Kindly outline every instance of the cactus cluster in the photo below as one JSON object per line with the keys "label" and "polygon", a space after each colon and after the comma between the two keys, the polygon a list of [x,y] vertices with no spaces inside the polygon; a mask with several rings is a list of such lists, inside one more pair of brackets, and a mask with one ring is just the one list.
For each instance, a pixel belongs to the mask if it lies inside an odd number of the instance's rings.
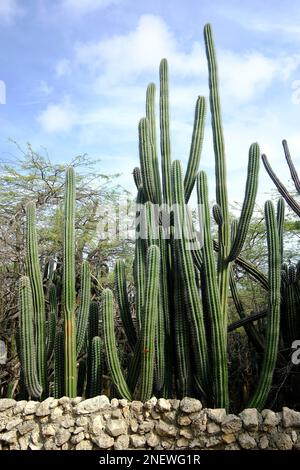
{"label": "cactus cluster", "polygon": [[[84,260],[81,269],[80,305],[77,309],[75,259],[75,176],[73,167],[67,168],[64,210],[64,240],[62,296],[51,274],[50,285],[46,289],[49,300],[47,308],[39,263],[34,204],[30,203],[27,208],[27,275],[20,281],[20,357],[23,376],[29,396],[38,397],[49,394],[50,382],[55,396],[83,394],[88,397],[101,393],[103,370],[107,367],[116,394],[129,400],[136,398],[147,400],[153,395],[170,397],[197,396],[207,405],[228,409],[230,405],[227,350],[228,320],[228,302],[231,294],[241,320],[234,326],[244,326],[249,338],[263,356],[258,384],[248,405],[262,408],[268,398],[276,365],[280,357],[278,350],[281,332],[282,308],[281,294],[285,291],[286,311],[290,312],[284,334],[290,339],[295,327],[294,304],[299,301],[299,272],[286,265],[281,276],[284,205],[281,199],[276,214],[271,200],[265,203],[265,217],[268,251],[268,275],[264,274],[241,256],[253,213],[257,193],[260,152],[257,142],[250,145],[244,199],[239,219],[231,222],[228,203],[225,146],[222,126],[216,55],[211,26],[205,25],[204,37],[209,76],[209,98],[215,162],[216,200],[212,213],[217,229],[217,240],[213,239],[206,172],[199,170],[206,115],[206,101],[203,96],[197,97],[189,156],[185,173],[179,160],[172,161],[170,128],[168,64],[164,58],[159,67],[159,114],[160,160],[158,154],[156,120],[155,85],[151,82],[147,89],[145,117],[140,120],[138,128],[140,165],[134,169],[133,176],[137,188],[136,235],[133,274],[135,289],[134,306],[128,299],[124,260],[117,260],[115,267],[115,302],[112,290],[104,288],[100,298],[91,300],[91,277],[89,264]],[[268,307],[261,315],[266,317],[266,331],[263,335],[253,323],[256,317],[247,317],[239,297],[233,269],[235,263],[246,271],[267,291]],[[115,305],[119,312],[130,350],[130,359],[126,371],[120,358],[115,328]],[[199,211],[197,223],[187,205],[195,186]],[[287,158],[296,187],[299,181],[291,160]],[[278,185],[289,204],[292,198]]]}

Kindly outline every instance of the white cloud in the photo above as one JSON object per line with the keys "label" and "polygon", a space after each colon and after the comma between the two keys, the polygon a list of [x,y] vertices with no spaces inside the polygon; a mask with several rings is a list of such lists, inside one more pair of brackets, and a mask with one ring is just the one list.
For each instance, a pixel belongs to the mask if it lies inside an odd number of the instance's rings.
{"label": "white cloud", "polygon": [[119,3],[122,0],[63,0],[62,3],[63,8],[68,10],[72,13],[79,14],[85,14],[90,13],[99,9],[105,8],[111,5]]}
{"label": "white cloud", "polygon": [[18,1],[19,0],[1,0],[0,5],[0,18],[3,20],[8,23],[12,22],[15,18],[16,17],[23,13],[23,10],[20,5]]}
{"label": "white cloud", "polygon": [[53,92],[54,89],[45,81],[43,80],[41,80],[38,88],[40,93],[46,96],[50,96]]}
{"label": "white cloud", "polygon": [[45,110],[39,115],[37,119],[43,130],[48,133],[63,132],[70,132],[77,121],[77,113],[74,107],[70,102],[69,98],[65,98],[63,102],[54,104],[49,104]]}
{"label": "white cloud", "polygon": [[71,64],[70,60],[64,58],[58,61],[55,67],[55,74],[57,78],[61,78],[62,77],[70,74],[71,72]]}
{"label": "white cloud", "polygon": [[[159,63],[162,57],[167,57],[170,68],[170,74],[180,80],[190,78],[185,87],[193,86],[197,80],[198,86],[202,78],[207,84],[207,73],[206,62],[203,44],[196,42],[192,44],[189,51],[183,50],[165,22],[160,17],[152,15],[144,15],[140,17],[136,28],[124,35],[118,35],[96,42],[78,43],[75,47],[75,64],[85,67],[96,77],[93,88],[102,91],[125,82],[133,82],[143,75],[154,73],[156,78]],[[240,102],[250,101],[257,93],[262,92],[271,85],[274,80],[287,80],[300,63],[300,55],[269,57],[258,51],[253,51],[238,53],[218,48],[218,60],[223,94]]]}

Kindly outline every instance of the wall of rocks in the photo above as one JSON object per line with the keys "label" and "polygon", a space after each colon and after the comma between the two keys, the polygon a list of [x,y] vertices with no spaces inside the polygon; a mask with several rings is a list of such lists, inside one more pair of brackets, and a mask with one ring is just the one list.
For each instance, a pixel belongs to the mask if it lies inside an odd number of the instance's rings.
{"label": "wall of rocks", "polygon": [[276,413],[267,409],[259,413],[254,409],[246,409],[238,415],[226,414],[225,409],[204,409],[198,400],[190,398],[179,400],[152,399],[144,403],[137,401],[129,402],[123,399],[108,399],[105,395],[85,400],[81,398],[70,399],[65,397],[60,399],[48,398],[44,402],[26,401],[16,401],[12,399],[0,399],[0,449],[5,450],[67,450],[72,449],[81,450],[104,449],[227,449],[231,450],[246,449],[279,449],[283,450],[300,449],[300,413],[288,408]]}

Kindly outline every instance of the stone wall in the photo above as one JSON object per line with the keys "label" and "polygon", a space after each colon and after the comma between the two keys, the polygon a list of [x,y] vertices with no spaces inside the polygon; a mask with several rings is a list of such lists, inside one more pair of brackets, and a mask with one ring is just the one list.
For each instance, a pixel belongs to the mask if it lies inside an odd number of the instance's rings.
{"label": "stone wall", "polygon": [[11,399],[0,399],[0,448],[13,450],[72,449],[80,450],[105,449],[227,449],[235,450],[242,449],[300,449],[300,413],[286,408],[276,413],[270,410],[264,410],[259,414],[256,409],[246,409],[238,415],[228,414],[222,409],[203,409],[199,400],[188,398],[181,400],[169,400],[153,398],[144,404],[138,401],[129,402],[116,399],[109,400],[106,396],[99,396],[91,399],[83,400],[81,398],[71,399],[64,397],[60,399],[49,398],[42,402],[28,401],[15,401]]}

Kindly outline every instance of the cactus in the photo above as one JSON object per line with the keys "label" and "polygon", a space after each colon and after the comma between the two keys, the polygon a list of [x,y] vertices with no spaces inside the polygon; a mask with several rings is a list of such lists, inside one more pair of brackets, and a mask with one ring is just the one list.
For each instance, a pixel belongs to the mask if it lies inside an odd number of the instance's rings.
{"label": "cactus", "polygon": [[158,315],[158,299],[159,283],[160,255],[159,248],[154,245],[148,248],[147,261],[146,289],[145,293],[144,312],[141,341],[141,352],[142,356],[141,363],[141,374],[140,397],[140,401],[145,401],[151,398],[152,392],[154,372],[155,342],[155,332]]}
{"label": "cactus", "polygon": [[49,301],[50,309],[48,323],[47,346],[47,358],[50,359],[53,352],[54,345],[56,332],[56,328],[58,315],[58,308],[57,303],[56,288],[54,284],[51,284],[49,290]]}
{"label": "cactus", "polygon": [[99,336],[95,336],[92,340],[90,357],[89,359],[91,362],[89,366],[89,373],[88,377],[89,383],[88,389],[89,391],[88,398],[96,396],[101,394],[102,372],[102,364],[101,353],[102,345],[101,340]]}
{"label": "cactus", "polygon": [[65,346],[65,392],[67,396],[75,397],[77,389],[76,380],[77,371],[76,354],[76,330],[75,315],[76,303],[75,280],[75,190],[75,175],[73,167],[68,167],[66,172],[65,195],[64,209],[65,213],[64,224],[64,248],[63,271],[63,295]]}
{"label": "cactus", "polygon": [[121,260],[117,260],[115,267],[115,281],[117,297],[119,308],[120,313],[126,335],[130,346],[132,350],[134,350],[137,339],[134,325],[132,320],[129,302],[128,302],[126,281],[125,266],[124,262]]}
{"label": "cactus", "polygon": [[81,288],[80,305],[78,314],[77,319],[76,338],[76,342],[77,356],[79,356],[81,352],[85,342],[88,323],[88,318],[90,305],[91,289],[91,280],[90,267],[88,261],[83,261],[81,271]]}
{"label": "cactus", "polygon": [[268,302],[269,302],[265,352],[258,385],[253,396],[250,401],[249,407],[254,407],[261,410],[264,406],[271,388],[272,380],[277,359],[279,338],[280,326],[280,248],[279,237],[274,208],[271,201],[267,201],[265,205],[265,219],[267,235],[268,251],[269,285]]}
{"label": "cactus", "polygon": [[26,207],[26,258],[28,273],[30,281],[32,294],[35,330],[35,338],[37,369],[38,379],[43,389],[44,396],[47,393],[47,356],[45,347],[46,341],[46,328],[45,303],[42,280],[38,256],[38,245],[36,229],[36,218],[35,203],[29,202]]}
{"label": "cactus", "polygon": [[65,361],[64,354],[64,332],[60,329],[56,334],[55,340],[54,351],[54,397],[57,398],[63,397],[65,393],[64,374]]}
{"label": "cactus", "polygon": [[38,378],[38,374],[36,356],[36,352],[33,325],[33,307],[32,294],[29,277],[23,276],[20,281],[19,295],[20,305],[20,338],[22,346],[21,360],[25,383],[29,394],[32,398],[39,398],[41,395],[43,390]]}
{"label": "cactus", "polygon": [[127,385],[122,372],[120,362],[118,357],[116,341],[114,329],[113,310],[113,298],[112,293],[109,289],[105,289],[102,294],[103,325],[103,329],[105,345],[107,363],[110,370],[114,386],[115,386],[119,394],[124,398],[131,400],[131,393]]}

